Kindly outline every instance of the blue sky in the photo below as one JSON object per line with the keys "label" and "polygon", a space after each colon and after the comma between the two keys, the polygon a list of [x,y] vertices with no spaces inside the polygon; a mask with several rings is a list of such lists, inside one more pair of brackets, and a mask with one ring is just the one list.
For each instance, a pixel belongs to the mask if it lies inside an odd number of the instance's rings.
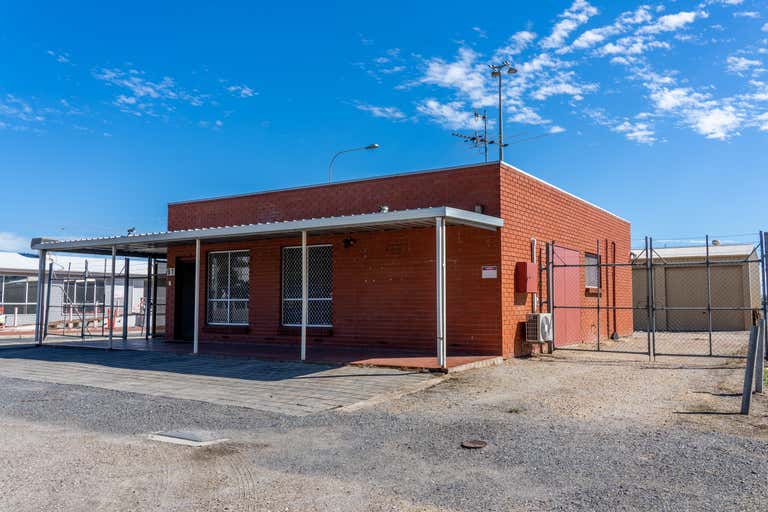
{"label": "blue sky", "polygon": [[506,142],[537,137],[506,148],[507,161],[633,221],[633,238],[696,240],[706,233],[737,242],[768,226],[766,182],[768,168],[768,4],[753,0],[624,2],[563,1],[446,6],[445,2],[391,2],[364,9],[359,2],[311,3],[231,3],[213,6],[208,2],[132,2],[129,7],[107,3],[7,3],[0,8],[0,171],[4,191],[0,207],[0,249],[14,250],[26,247],[31,236],[73,237],[164,229],[166,203],[172,201],[324,182],[330,157],[337,150],[377,142],[381,150],[343,155],[334,167],[337,179],[345,179],[479,162],[483,155],[450,135],[454,131],[472,132],[474,109],[489,109],[491,137],[496,136],[496,95],[486,64],[509,59],[520,71],[504,83]]}

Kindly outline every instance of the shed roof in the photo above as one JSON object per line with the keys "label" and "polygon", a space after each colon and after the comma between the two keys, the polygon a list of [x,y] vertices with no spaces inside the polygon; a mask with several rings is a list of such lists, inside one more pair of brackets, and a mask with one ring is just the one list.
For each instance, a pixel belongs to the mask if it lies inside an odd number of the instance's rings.
{"label": "shed roof", "polygon": [[[654,258],[673,259],[702,259],[706,258],[707,250],[707,246],[688,246],[684,247],[676,247],[654,248],[653,251]],[[710,245],[709,250],[709,254],[710,258],[723,258],[746,259],[756,251],[756,247],[751,244],[735,244],[731,245]],[[631,255],[639,261],[643,261],[646,259],[645,250],[633,250]]]}

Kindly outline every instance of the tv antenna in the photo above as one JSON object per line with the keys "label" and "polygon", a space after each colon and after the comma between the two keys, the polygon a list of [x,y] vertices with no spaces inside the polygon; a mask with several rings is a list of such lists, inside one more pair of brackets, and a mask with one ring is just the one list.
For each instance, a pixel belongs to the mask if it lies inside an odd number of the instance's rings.
{"label": "tv antenna", "polygon": [[474,114],[474,118],[476,122],[482,120],[482,125],[483,127],[482,132],[476,129],[473,135],[469,135],[458,132],[451,133],[452,135],[461,139],[470,144],[474,148],[478,148],[482,147],[484,152],[484,161],[488,163],[488,145],[496,142],[492,140],[488,140],[487,133],[487,113],[484,109],[482,113],[475,111]]}

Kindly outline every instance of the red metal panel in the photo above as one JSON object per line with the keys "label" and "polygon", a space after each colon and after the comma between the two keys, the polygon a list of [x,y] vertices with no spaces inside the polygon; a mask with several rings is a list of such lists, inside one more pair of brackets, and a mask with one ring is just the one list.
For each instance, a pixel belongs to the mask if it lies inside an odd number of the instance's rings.
{"label": "red metal panel", "polygon": [[[560,308],[556,306],[580,306],[580,270],[578,266],[569,267],[554,267],[554,286],[553,295],[555,307],[554,319],[555,323],[554,340],[555,346],[559,346],[581,342],[580,323],[580,309]],[[574,250],[556,246],[554,252],[554,265],[579,265],[579,253]]]}
{"label": "red metal panel", "polygon": [[536,293],[538,290],[538,272],[536,263],[520,261],[516,263],[515,272],[515,283],[516,293]]}

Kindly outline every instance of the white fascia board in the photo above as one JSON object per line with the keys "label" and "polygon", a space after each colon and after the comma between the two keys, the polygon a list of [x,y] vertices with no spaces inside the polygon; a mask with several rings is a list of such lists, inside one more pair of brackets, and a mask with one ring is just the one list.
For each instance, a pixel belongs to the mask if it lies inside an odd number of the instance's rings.
{"label": "white fascia board", "polygon": [[98,249],[114,246],[127,246],[139,244],[155,244],[162,246],[173,243],[190,242],[196,240],[210,240],[297,233],[304,231],[351,230],[357,228],[373,227],[417,221],[423,221],[434,218],[443,217],[454,224],[462,224],[494,230],[504,225],[500,218],[450,207],[427,208],[300,220],[210,228],[204,228],[156,233],[66,241],[33,241],[32,248],[56,251]]}

